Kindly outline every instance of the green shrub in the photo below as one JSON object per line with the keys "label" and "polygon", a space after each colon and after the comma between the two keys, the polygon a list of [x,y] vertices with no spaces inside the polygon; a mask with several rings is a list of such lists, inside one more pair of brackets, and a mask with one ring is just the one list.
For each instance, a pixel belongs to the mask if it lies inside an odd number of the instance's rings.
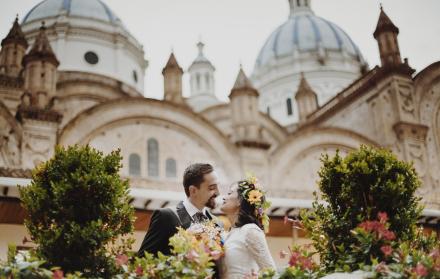
{"label": "green shrub", "polygon": [[80,271],[87,276],[92,277],[100,276],[108,277],[117,272],[113,255],[120,253],[130,245],[130,241],[125,240],[116,245],[118,238],[133,231],[134,210],[129,204],[128,190],[129,186],[128,181],[121,180],[118,172],[122,166],[121,161],[120,151],[115,151],[105,156],[100,152],[88,146],[82,147],[77,145],[66,148],[57,147],[53,158],[36,168],[33,173],[31,185],[20,189],[22,203],[28,214],[25,224],[33,240],[37,245],[37,256],[44,260],[47,266],[58,266],[65,272],[71,272]]}
{"label": "green shrub", "polygon": [[[364,146],[361,146],[359,150],[353,151],[343,159],[338,153],[332,158],[325,154],[321,159],[323,165],[319,172],[319,187],[324,203],[318,202],[317,196],[313,206],[313,213],[303,213],[302,217],[305,228],[309,232],[315,248],[319,254],[321,263],[327,272],[338,270],[350,271],[359,268],[359,263],[356,259],[365,259],[361,255],[353,255],[359,252],[350,249],[358,242],[352,231],[365,220],[375,220],[380,212],[385,212],[388,218],[389,230],[395,232],[395,237],[400,241],[414,240],[416,229],[416,223],[421,213],[422,208],[418,205],[419,199],[415,195],[415,191],[421,185],[412,164],[400,161],[388,150]],[[376,255],[380,255],[380,251],[369,251]],[[361,264],[371,264],[368,259]]]}

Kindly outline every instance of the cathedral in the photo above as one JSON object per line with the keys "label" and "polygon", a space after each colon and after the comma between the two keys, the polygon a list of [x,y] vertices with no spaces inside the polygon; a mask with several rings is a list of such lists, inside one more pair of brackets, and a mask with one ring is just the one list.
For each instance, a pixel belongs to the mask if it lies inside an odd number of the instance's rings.
{"label": "cathedral", "polygon": [[[164,84],[163,101],[144,97],[144,75],[149,62],[145,60],[143,47],[108,6],[100,0],[45,0],[30,9],[21,20],[15,19],[8,34],[1,40],[0,72],[0,258],[5,259],[8,242],[20,244],[27,234],[23,224],[25,213],[20,205],[17,185],[28,185],[33,167],[52,157],[56,145],[88,144],[106,153],[120,147],[123,158],[121,176],[130,180],[132,203],[136,210],[136,251],[147,229],[152,210],[175,205],[184,195],[181,183],[184,168],[193,162],[208,162],[215,165],[224,189],[250,171],[257,174],[272,201],[271,224],[268,240],[274,254],[294,241],[305,241],[301,231],[283,225],[283,216],[296,216],[301,209],[311,208],[322,154],[347,153],[363,144],[390,148],[400,159],[413,162],[422,182],[419,192],[425,207],[420,224],[438,229],[440,213],[440,62],[435,62],[416,74],[406,58],[402,59],[398,39],[399,30],[381,7],[376,26],[371,26],[371,35],[377,42],[382,63],[370,68],[357,45],[338,25],[316,15],[311,7],[311,0],[289,0],[290,14],[284,23],[273,31],[261,48],[252,73],[246,73],[240,68],[230,68],[237,73],[235,84],[226,94],[230,97],[227,103],[217,100],[215,89],[215,67],[205,55],[203,42],[198,43],[198,55],[187,68],[178,64],[178,57],[171,53],[162,71]],[[182,92],[184,72],[190,77],[190,97],[184,97]]]}

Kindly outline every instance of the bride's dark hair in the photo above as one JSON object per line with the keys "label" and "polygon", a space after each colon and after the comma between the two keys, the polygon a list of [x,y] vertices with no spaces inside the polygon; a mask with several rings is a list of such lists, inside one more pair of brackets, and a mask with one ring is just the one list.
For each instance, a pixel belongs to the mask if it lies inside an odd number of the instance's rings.
{"label": "bride's dark hair", "polygon": [[[238,186],[237,189],[240,206],[237,220],[235,224],[236,227],[241,227],[247,224],[251,224],[251,223],[255,224],[264,231],[264,227],[259,218],[257,217],[255,205],[251,204],[243,195],[242,188]],[[240,185],[242,183],[247,181],[238,181],[236,185]],[[262,200],[264,203],[264,197],[263,195]]]}

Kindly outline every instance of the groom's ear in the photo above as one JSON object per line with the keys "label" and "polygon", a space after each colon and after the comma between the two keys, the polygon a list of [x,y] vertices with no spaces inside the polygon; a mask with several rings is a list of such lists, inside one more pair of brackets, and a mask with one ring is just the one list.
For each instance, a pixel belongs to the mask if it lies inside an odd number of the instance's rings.
{"label": "groom's ear", "polygon": [[188,189],[189,190],[189,194],[190,196],[194,195],[198,188],[199,187],[193,186],[195,185],[190,185]]}

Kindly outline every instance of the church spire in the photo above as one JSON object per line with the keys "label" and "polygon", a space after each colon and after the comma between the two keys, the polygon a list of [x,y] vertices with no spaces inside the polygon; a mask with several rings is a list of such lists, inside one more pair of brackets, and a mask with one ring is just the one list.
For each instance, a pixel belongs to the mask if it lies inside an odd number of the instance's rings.
{"label": "church spire", "polygon": [[239,146],[243,146],[255,148],[267,149],[271,146],[263,138],[261,132],[259,118],[260,120],[260,114],[258,104],[259,93],[253,86],[241,67],[233,87],[229,96],[232,120],[233,132],[233,141]]}
{"label": "church spire", "polygon": [[315,111],[318,107],[318,100],[317,95],[310,86],[305,77],[303,73],[301,73],[301,77],[297,92],[296,91],[295,97],[298,107],[299,114],[299,118],[300,122],[304,121],[308,115]]}
{"label": "church spire", "polygon": [[24,86],[27,94],[30,94],[32,100],[31,105],[36,106],[41,109],[47,109],[51,104],[52,100],[55,96],[56,91],[57,73],[57,68],[60,64],[50,45],[49,41],[46,34],[46,28],[43,22],[39,32],[31,49],[28,54],[25,55],[23,59],[24,73]]}
{"label": "church spire", "polygon": [[14,22],[12,27],[7,35],[1,42],[2,49],[0,53],[0,72],[5,74],[9,76],[13,76],[17,77],[22,69],[22,60],[25,54],[28,44],[23,32],[18,21],[18,15]]}
{"label": "church spire", "polygon": [[38,60],[39,61],[49,62],[50,63],[57,67],[59,66],[59,62],[55,54],[52,49],[50,44],[46,33],[46,29],[44,21],[43,22],[39,32],[31,49],[28,54],[24,57],[23,64],[25,65],[32,61]]}
{"label": "church spire", "polygon": [[198,58],[204,59],[203,58],[207,60],[204,56],[203,50],[205,45],[203,42],[199,41],[197,44],[198,52],[199,50],[198,54]]}
{"label": "church spire", "polygon": [[179,65],[174,54],[174,52],[171,52],[170,56],[167,62],[165,67],[163,68],[162,73],[163,74],[166,72],[172,71],[176,71],[182,74],[183,74],[183,70]]}
{"label": "church spire", "polygon": [[18,15],[17,15],[14,22],[12,27],[6,37],[2,40],[1,45],[3,47],[7,44],[14,43],[18,44],[26,48],[28,47],[28,43],[23,33],[20,25],[18,21]]}
{"label": "church spire", "polygon": [[382,4],[380,7],[380,13],[377,25],[375,30],[373,34],[376,39],[382,32],[391,32],[397,34],[395,35],[399,34],[399,30],[384,11]]}
{"label": "church spire", "polygon": [[196,58],[188,69],[190,76],[190,93],[191,97],[203,95],[210,96],[215,98],[215,78],[214,76],[215,68],[209,60],[205,57],[204,50],[205,45],[202,41],[197,42],[198,54]]}
{"label": "church spire", "polygon": [[179,65],[173,52],[172,52],[165,67],[164,67],[162,72],[164,79],[164,100],[180,104],[185,104],[182,92],[182,80],[183,70]]}
{"label": "church spire", "polygon": [[384,11],[381,5],[379,19],[375,30],[373,34],[374,38],[377,40],[381,59],[381,63],[383,67],[399,65],[402,63],[401,58],[397,37],[399,33],[399,30]]}
{"label": "church spire", "polygon": [[232,90],[231,95],[234,91],[239,90],[246,90],[255,91],[258,95],[258,93],[254,87],[253,86],[251,82],[244,72],[243,68],[240,65],[240,69],[233,87]]}

